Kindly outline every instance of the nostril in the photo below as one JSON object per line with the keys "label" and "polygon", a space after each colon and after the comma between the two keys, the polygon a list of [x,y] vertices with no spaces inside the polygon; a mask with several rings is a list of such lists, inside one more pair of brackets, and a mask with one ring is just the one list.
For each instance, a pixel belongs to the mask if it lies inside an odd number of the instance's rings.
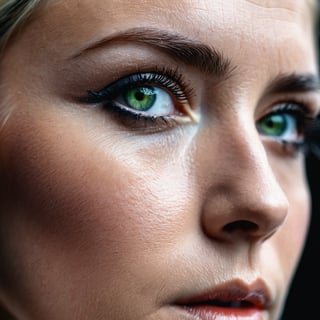
{"label": "nostril", "polygon": [[250,232],[254,232],[258,230],[258,226],[256,223],[246,220],[239,220],[229,223],[223,227],[223,230],[227,232],[242,231]]}

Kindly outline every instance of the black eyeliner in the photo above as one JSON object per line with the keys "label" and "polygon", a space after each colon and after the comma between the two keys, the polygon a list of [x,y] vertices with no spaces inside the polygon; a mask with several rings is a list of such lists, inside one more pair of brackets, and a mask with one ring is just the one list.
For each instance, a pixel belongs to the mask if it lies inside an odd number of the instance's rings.
{"label": "black eyeliner", "polygon": [[[159,69],[155,68],[156,71],[144,72],[138,72],[122,77],[108,85],[98,90],[90,89],[87,90],[87,96],[80,98],[80,102],[90,104],[100,104],[104,110],[111,113],[119,123],[121,123],[130,128],[136,129],[141,127],[146,131],[159,131],[176,127],[180,123],[178,117],[186,117],[190,114],[186,114],[181,110],[181,114],[167,115],[159,115],[137,110],[129,106],[124,105],[115,101],[119,98],[127,91],[139,87],[158,87],[168,92],[172,98],[174,105],[182,105],[187,104],[193,93],[192,89],[184,80],[182,74],[179,73],[177,69]],[[179,112],[179,106],[175,107]]]}
{"label": "black eyeliner", "polygon": [[160,86],[172,93],[181,103],[187,102],[193,94],[193,90],[184,80],[182,75],[175,69],[157,69],[156,67],[155,71],[145,72],[138,72],[122,77],[109,85],[98,90],[90,89],[87,90],[88,97],[80,99],[84,102],[95,104],[96,103],[102,103],[107,100],[108,101],[115,99],[125,91],[140,86]]}

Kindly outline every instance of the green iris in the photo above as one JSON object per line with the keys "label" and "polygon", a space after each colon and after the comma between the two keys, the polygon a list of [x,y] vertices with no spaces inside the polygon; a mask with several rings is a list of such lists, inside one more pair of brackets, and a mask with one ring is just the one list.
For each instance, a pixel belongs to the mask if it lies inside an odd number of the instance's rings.
{"label": "green iris", "polygon": [[135,88],[129,89],[125,94],[124,98],[129,107],[139,111],[146,111],[150,109],[153,105],[156,100],[156,94],[154,89],[150,87],[137,87]]}
{"label": "green iris", "polygon": [[265,135],[272,136],[280,136],[284,134],[286,130],[288,125],[286,116],[282,114],[274,114],[266,117],[260,120],[258,125],[259,129],[260,132]]}

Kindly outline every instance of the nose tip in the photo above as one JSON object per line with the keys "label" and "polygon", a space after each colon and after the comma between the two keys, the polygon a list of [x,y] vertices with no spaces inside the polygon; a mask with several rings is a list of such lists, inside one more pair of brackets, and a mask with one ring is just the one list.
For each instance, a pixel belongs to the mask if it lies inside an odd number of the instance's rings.
{"label": "nose tip", "polygon": [[[202,217],[202,223],[205,233],[211,238],[223,241],[234,241],[240,238],[252,241],[264,241],[274,234],[284,222],[288,211],[288,202],[282,191],[270,185],[267,187],[261,188],[249,187],[241,191],[233,189],[224,190],[223,193],[215,191],[215,194],[211,194],[209,202],[205,206]],[[264,193],[271,188],[272,192]]]}
{"label": "nose tip", "polygon": [[233,213],[233,216],[230,221],[225,221],[223,224],[222,230],[226,236],[245,236],[253,239],[266,240],[278,230],[284,222],[287,216],[288,210],[288,202],[282,191],[275,187],[270,185],[269,187],[265,187],[265,191],[272,189],[272,192],[265,194],[258,190],[251,191],[251,195],[246,197],[243,194],[242,206],[240,200],[237,212]]}
{"label": "nose tip", "polygon": [[202,226],[207,236],[217,239],[232,241],[240,238],[263,241],[275,233],[284,222],[288,212],[288,202],[286,197],[277,178],[274,162],[270,163],[264,146],[259,136],[250,135],[250,139],[240,139],[235,137],[232,141],[232,153],[221,152],[216,154],[214,167],[206,181],[211,181],[203,203],[202,216]]}

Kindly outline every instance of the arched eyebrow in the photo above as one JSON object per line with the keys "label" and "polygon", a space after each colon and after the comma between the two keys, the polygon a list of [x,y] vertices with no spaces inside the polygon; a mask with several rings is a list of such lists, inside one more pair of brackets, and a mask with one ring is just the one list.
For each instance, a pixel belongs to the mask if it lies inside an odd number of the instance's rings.
{"label": "arched eyebrow", "polygon": [[219,77],[227,77],[235,68],[231,66],[230,61],[218,50],[205,44],[176,33],[172,33],[167,31],[151,28],[141,28],[139,27],[112,34],[94,43],[83,49],[72,57],[73,58],[80,56],[91,50],[105,46],[109,46],[117,42],[131,42],[149,45],[162,51],[185,64],[193,66],[205,73]]}
{"label": "arched eyebrow", "polygon": [[318,76],[314,74],[310,73],[299,74],[297,73],[293,73],[289,74],[281,74],[277,77],[270,83],[268,87],[267,92],[274,93],[287,93],[302,92],[300,93],[307,92],[320,92],[320,80]]}

